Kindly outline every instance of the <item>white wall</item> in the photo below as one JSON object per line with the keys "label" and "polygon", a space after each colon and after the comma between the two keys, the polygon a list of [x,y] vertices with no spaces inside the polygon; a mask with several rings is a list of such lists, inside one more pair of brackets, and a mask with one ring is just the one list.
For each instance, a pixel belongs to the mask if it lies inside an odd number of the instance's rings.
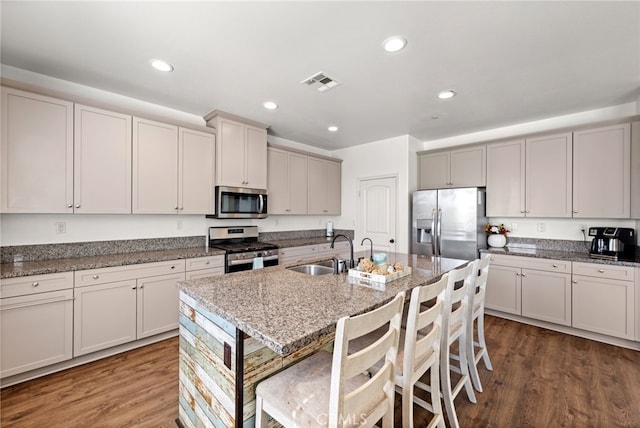
{"label": "white wall", "polygon": [[[536,218],[532,219],[518,218],[489,218],[490,224],[504,224],[510,231],[509,236],[526,238],[549,239],[559,239],[579,241],[584,238],[580,229],[583,225],[588,232],[588,227],[602,227],[606,226],[615,227],[623,227],[638,228],[638,224],[635,220],[615,219],[562,219]],[[543,230],[539,232],[539,226]],[[587,241],[591,240],[587,237]]]}
{"label": "white wall", "polygon": [[[410,182],[413,178],[410,171],[416,169],[411,167],[411,163],[415,163],[416,140],[406,135],[334,151],[334,156],[343,159],[342,174],[342,215],[336,222],[336,226],[340,228],[356,228],[356,240],[363,239],[362,233],[357,227],[358,199],[358,184],[361,179],[387,177],[394,176],[398,178],[398,201],[397,214],[396,237],[398,251],[407,251],[409,247],[409,207],[408,200],[410,192]],[[414,149],[412,161],[410,151]]]}

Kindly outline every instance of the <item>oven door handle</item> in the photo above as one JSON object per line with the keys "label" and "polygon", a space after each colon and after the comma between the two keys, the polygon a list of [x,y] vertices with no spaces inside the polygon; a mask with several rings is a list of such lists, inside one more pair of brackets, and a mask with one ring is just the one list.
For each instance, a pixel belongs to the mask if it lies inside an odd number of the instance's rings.
{"label": "oven door handle", "polygon": [[[250,259],[245,259],[233,260],[229,261],[228,264],[229,266],[233,266],[245,264],[252,264],[254,258],[248,258]],[[277,260],[278,259],[278,255],[274,255],[270,256],[266,256],[262,258],[265,261]]]}

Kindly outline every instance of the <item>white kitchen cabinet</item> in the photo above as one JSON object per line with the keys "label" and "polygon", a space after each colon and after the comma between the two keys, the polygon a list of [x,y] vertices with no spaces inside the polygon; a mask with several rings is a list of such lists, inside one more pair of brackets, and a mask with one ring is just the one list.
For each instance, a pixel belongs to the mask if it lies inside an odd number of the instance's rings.
{"label": "white kitchen cabinet", "polygon": [[487,308],[563,325],[571,325],[571,263],[559,260],[530,258],[514,256],[491,255],[492,262],[490,266],[485,303]]}
{"label": "white kitchen cabinet", "polygon": [[486,185],[486,147],[483,145],[449,151],[432,153],[419,153],[419,189],[436,189],[452,187],[481,187]]}
{"label": "white kitchen cabinet", "polygon": [[174,274],[150,277],[136,280],[137,294],[136,298],[137,304],[137,339],[152,336],[167,331],[178,328],[179,324],[179,291],[177,286],[177,282],[185,280],[185,273],[176,273]]}
{"label": "white kitchen cabinet", "polygon": [[307,214],[308,177],[307,156],[305,155],[280,149],[268,147],[268,160],[267,164],[268,178],[268,208],[269,214]]}
{"label": "white kitchen cabinet", "polygon": [[636,340],[635,323],[635,308],[636,302],[634,276],[634,268],[630,267],[578,262],[573,262],[573,268],[572,287],[573,327],[589,331],[632,340]]}
{"label": "white kitchen cabinet", "polygon": [[178,182],[178,126],[138,118],[134,118],[133,123],[133,214],[174,214],[178,212]]}
{"label": "white kitchen cabinet", "polygon": [[572,217],[572,136],[570,132],[527,139],[523,139],[491,144],[487,145],[487,217]]}
{"label": "white kitchen cabinet", "polygon": [[0,305],[0,377],[3,378],[71,359],[73,338],[73,276],[71,272],[56,274],[50,274],[4,279],[0,283],[1,294]]}
{"label": "white kitchen cabinet", "polygon": [[131,116],[77,104],[75,104],[74,172],[73,213],[131,214],[132,138],[131,134],[132,124]]}
{"label": "white kitchen cabinet", "polygon": [[214,189],[215,183],[214,179],[215,159],[215,135],[181,127],[179,128],[178,155],[178,214],[214,214]]}
{"label": "white kitchen cabinet", "polygon": [[636,298],[635,307],[635,316],[636,320],[635,329],[635,340],[640,342],[640,267],[635,268],[635,285],[636,283],[635,292],[635,300]]}
{"label": "white kitchen cabinet", "polygon": [[341,163],[320,158],[308,157],[307,161],[308,173],[308,194],[307,213],[311,215],[339,215],[341,211]]}
{"label": "white kitchen cabinet", "polygon": [[204,117],[208,125],[217,129],[216,165],[216,185],[238,187],[245,187],[259,189],[267,189],[267,125],[219,111],[215,111]]}
{"label": "white kitchen cabinet", "polygon": [[334,248],[331,248],[331,244],[330,242],[318,244],[318,257],[325,257],[329,258],[334,257],[345,259],[349,259],[351,252],[350,244],[343,240],[334,242]]}
{"label": "white kitchen cabinet", "polygon": [[184,279],[185,260],[170,261],[76,271],[74,275],[75,282],[74,329],[74,356],[83,355],[177,328],[178,318],[177,282]]}
{"label": "white kitchen cabinet", "polygon": [[631,176],[631,218],[640,219],[640,121],[635,121],[631,123],[631,168],[630,172]]}
{"label": "white kitchen cabinet", "polygon": [[279,249],[279,264],[284,264],[284,265],[297,263],[304,262],[310,260],[318,259],[318,244],[314,245],[309,245],[292,247],[282,248]]}
{"label": "white kitchen cabinet", "polygon": [[133,119],[133,214],[213,214],[213,174],[215,151],[215,135],[184,128],[180,128],[174,125],[137,118]]}
{"label": "white kitchen cabinet", "polygon": [[209,256],[186,259],[186,273],[185,271],[186,280],[190,280],[212,276],[217,276],[225,274],[225,255],[216,255],[214,256]]}
{"label": "white kitchen cabinet", "polygon": [[573,132],[573,218],[630,218],[630,170],[631,162],[630,123]]}
{"label": "white kitchen cabinet", "polygon": [[2,175],[1,207],[3,213],[73,213],[73,104],[66,101],[10,88],[2,87],[2,109],[1,163]]}

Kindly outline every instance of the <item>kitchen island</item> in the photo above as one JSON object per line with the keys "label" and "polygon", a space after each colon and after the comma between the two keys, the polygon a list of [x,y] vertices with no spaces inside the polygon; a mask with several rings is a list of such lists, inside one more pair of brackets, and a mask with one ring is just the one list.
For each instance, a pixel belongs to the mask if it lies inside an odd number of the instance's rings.
{"label": "kitchen island", "polygon": [[255,388],[258,382],[291,364],[323,348],[331,348],[338,318],[359,314],[386,303],[401,291],[408,291],[417,286],[434,283],[446,272],[466,264],[465,260],[423,257],[403,254],[389,254],[389,260],[411,267],[411,274],[386,284],[353,278],[345,274],[313,276],[289,270],[283,265],[258,270],[242,272],[216,277],[180,282],[180,365],[179,388],[179,422],[183,427],[200,426],[253,426],[255,413]]}

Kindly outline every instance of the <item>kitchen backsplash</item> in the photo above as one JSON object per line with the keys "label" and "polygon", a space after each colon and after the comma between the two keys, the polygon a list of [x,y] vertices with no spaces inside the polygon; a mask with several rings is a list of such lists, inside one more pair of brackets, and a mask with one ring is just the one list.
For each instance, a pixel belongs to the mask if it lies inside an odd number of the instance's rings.
{"label": "kitchen backsplash", "polygon": [[[0,263],[6,263],[36,261],[55,259],[130,253],[201,247],[206,246],[206,237],[202,236],[179,237],[143,239],[83,242],[11,246],[0,246]],[[304,238],[325,237],[325,229],[316,229],[312,230],[266,232],[260,233],[259,240],[263,242]],[[353,239],[354,235],[354,230],[335,230],[335,234],[343,234]]]}

